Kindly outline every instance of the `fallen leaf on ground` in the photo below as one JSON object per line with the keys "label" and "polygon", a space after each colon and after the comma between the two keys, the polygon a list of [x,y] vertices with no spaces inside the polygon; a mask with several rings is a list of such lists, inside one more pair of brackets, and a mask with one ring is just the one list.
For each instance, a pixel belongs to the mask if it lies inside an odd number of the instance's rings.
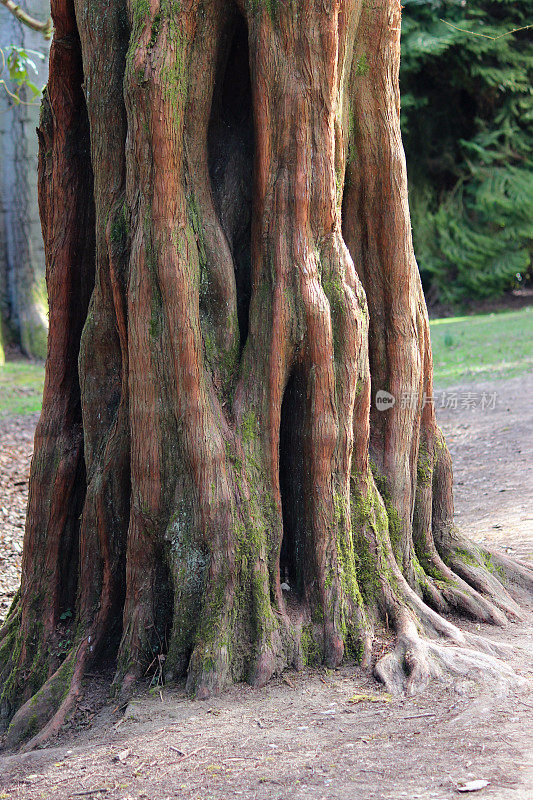
{"label": "fallen leaf on ground", "polygon": [[477,779],[469,782],[461,786],[456,787],[458,792],[473,792],[478,791],[484,788],[489,785],[489,781],[481,779]]}
{"label": "fallen leaf on ground", "polygon": [[375,695],[373,694],[361,694],[357,693],[351,696],[347,701],[348,703],[371,702],[390,702],[392,698],[391,696],[385,693]]}
{"label": "fallen leaf on ground", "polygon": [[132,752],[131,749],[126,749],[117,754],[113,759],[115,762],[119,762],[123,763],[130,756]]}

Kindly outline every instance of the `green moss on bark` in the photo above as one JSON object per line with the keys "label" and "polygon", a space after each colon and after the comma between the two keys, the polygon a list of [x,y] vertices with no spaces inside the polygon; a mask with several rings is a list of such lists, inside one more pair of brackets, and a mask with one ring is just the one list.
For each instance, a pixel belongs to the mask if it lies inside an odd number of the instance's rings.
{"label": "green moss on bark", "polygon": [[316,638],[312,624],[302,626],[300,635],[300,644],[303,661],[305,665],[312,666],[321,663],[322,659],[322,649]]}

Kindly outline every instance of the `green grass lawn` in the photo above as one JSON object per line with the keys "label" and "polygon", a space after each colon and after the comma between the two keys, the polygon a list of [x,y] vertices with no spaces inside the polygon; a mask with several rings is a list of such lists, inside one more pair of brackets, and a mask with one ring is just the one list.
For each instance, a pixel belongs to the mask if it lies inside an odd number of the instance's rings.
{"label": "green grass lawn", "polygon": [[[494,379],[515,376],[533,369],[533,307],[528,307],[519,311],[494,313],[484,315],[439,319],[431,322],[431,331],[434,361],[435,385],[441,387],[487,379]],[[31,414],[40,410],[44,376],[44,367],[40,364],[21,359],[0,366],[0,415]]]}
{"label": "green grass lawn", "polygon": [[518,311],[494,313],[474,316],[438,319],[431,322],[431,335],[433,351],[435,386],[440,387],[483,380],[511,377],[533,370],[533,307],[529,306]]}
{"label": "green grass lawn", "polygon": [[9,361],[0,367],[0,416],[32,414],[39,411],[41,407],[44,377],[44,368],[42,364],[22,359],[15,361]]}

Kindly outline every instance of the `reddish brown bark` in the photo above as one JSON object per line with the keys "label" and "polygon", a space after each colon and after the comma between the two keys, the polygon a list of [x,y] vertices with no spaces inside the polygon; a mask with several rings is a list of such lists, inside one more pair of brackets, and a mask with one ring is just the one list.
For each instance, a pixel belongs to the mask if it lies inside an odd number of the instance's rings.
{"label": "reddish brown bark", "polygon": [[[201,698],[221,690],[230,679],[262,685],[276,672],[317,659],[335,667],[344,657],[369,665],[374,629],[385,621],[396,629],[398,646],[375,665],[375,673],[390,689],[414,688],[462,657],[422,638],[421,629],[460,644],[470,639],[441,615],[452,610],[501,625],[520,610],[500,580],[503,574],[531,590],[531,570],[466,543],[454,529],[450,458],[430,404],[432,372],[428,319],[411,240],[405,165],[400,135],[398,82],[400,7],[396,0],[382,0],[371,8],[358,0],[300,0],[296,4],[190,0],[178,7],[156,0],[107,3],[57,0],[49,92],[41,132],[41,199],[51,310],[47,381],[31,479],[22,589],[0,634],[0,678],[8,747],[30,737],[30,747],[56,732],[78,697],[85,669],[105,656],[116,658],[115,690],[125,696],[153,664],[164,664],[165,680],[186,678],[189,691]],[[387,412],[376,409],[375,394],[384,389],[398,400]],[[481,669],[498,671],[498,662],[480,654]]]}
{"label": "reddish brown bark", "polygon": [[[1,632],[4,659],[0,661],[2,681],[8,680],[8,692],[22,700],[28,700],[60,664],[58,649],[60,615],[75,605],[79,526],[78,518],[83,507],[85,492],[85,467],[83,457],[83,436],[77,363],[82,328],[94,282],[94,211],[87,117],[81,85],[83,78],[79,40],[73,14],[62,8],[57,16],[55,37],[50,54],[51,77],[43,101],[40,129],[40,207],[47,260],[47,279],[50,314],[50,330],[42,414],[36,433],[23,561],[23,587]],[[9,706],[2,696],[2,717],[9,715]],[[16,640],[10,635],[18,628]]]}

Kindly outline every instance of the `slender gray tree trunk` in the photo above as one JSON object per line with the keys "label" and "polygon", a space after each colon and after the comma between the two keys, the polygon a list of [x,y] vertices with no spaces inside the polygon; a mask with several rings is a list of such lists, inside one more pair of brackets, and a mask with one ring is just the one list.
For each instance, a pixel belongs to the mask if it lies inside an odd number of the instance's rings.
{"label": "slender gray tree trunk", "polygon": [[[37,201],[37,153],[38,145],[36,131],[39,119],[39,101],[32,105],[16,104],[3,89],[0,94],[0,274],[1,312],[0,355],[1,360],[2,340],[18,344],[27,355],[44,358],[46,354],[47,324],[47,309],[45,281],[44,253]],[[48,44],[41,35],[25,27],[6,11],[0,18],[0,46],[4,49],[12,45],[42,52],[46,57],[45,61],[34,58],[39,69],[39,75],[31,78],[38,85],[44,84],[47,76]],[[45,19],[49,14],[49,3],[45,0],[30,0],[20,3],[22,7],[37,18]]]}

